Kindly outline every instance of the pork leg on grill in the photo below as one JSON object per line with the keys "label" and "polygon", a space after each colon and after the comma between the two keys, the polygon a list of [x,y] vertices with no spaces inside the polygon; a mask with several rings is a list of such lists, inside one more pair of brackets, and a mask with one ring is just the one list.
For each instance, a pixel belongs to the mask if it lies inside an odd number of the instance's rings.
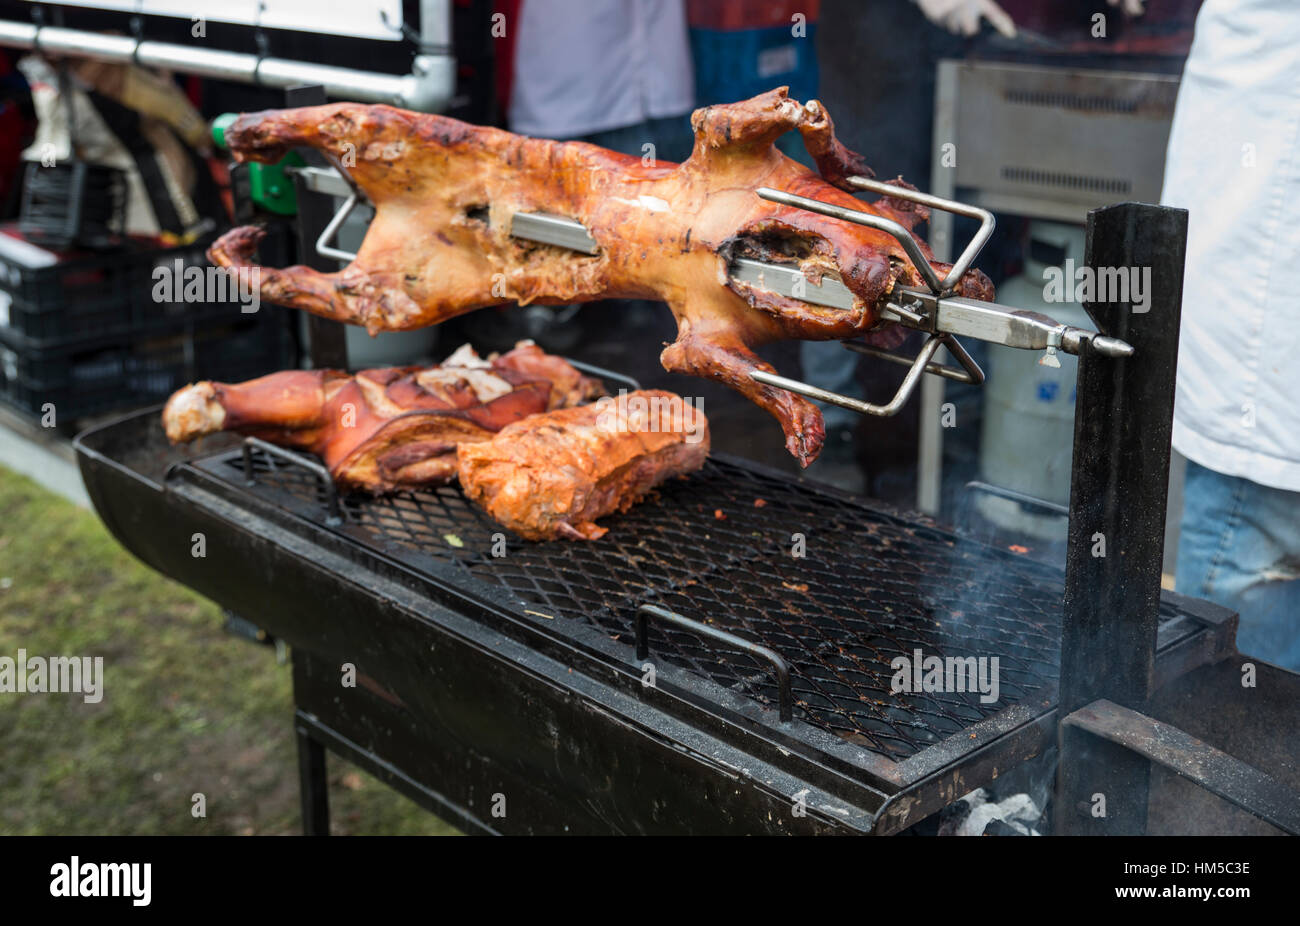
{"label": "pork leg on grill", "polygon": [[351,375],[336,370],[284,371],[239,384],[202,382],[180,389],[166,404],[162,417],[167,436],[176,443],[219,431],[232,431],[321,455],[339,487],[381,492],[403,487],[445,483],[457,474],[456,447],[462,443],[487,440],[503,427],[527,416],[580,403],[604,392],[599,382],[583,375],[563,359],[544,353],[533,344],[523,343],[508,353],[484,362],[466,346],[435,368],[410,367],[367,370]]}
{"label": "pork leg on grill", "polygon": [[[849,194],[848,176],[871,173],[860,157],[837,141],[829,114],[816,100],[802,106],[780,88],[746,101],[700,109],[692,115],[695,149],[684,164],[640,160],[583,143],[541,140],[381,105],[340,104],[242,115],[225,134],[237,159],[276,162],[294,145],[318,148],[340,163],[377,209],[355,261],[335,274],[300,266],[261,270],[261,298],[368,328],[372,333],[428,326],[474,309],[505,302],[563,304],[615,297],[666,301],[678,322],[678,338],[660,356],[666,369],[721,380],[770,412],[781,422],[789,451],[806,466],[818,455],[825,434],[820,412],[804,398],[754,380],[751,371],[773,369],[752,351],[780,339],[840,339],[865,335],[880,323],[879,311],[894,286],[923,284],[896,239],[883,232],[762,200],[754,192],[762,185],[889,217],[911,230],[927,210],[888,196],[868,205]],[[811,281],[837,275],[855,296],[853,309],[816,307],[729,278],[728,263],[739,256],[799,266]],[[512,217],[520,212],[544,212],[576,220],[586,227],[600,249],[594,256],[510,237]],[[259,229],[235,228],[214,244],[208,256],[224,268],[252,267]],[[777,151],[776,138],[797,128],[822,176]],[[983,274],[971,270],[957,288],[961,295],[990,299],[993,288]]]}
{"label": "pork leg on grill", "polygon": [[526,539],[598,539],[608,531],[594,520],[610,513],[627,510],[667,478],[701,468],[709,452],[709,429],[703,413],[671,392],[641,390],[578,407],[557,410],[508,425],[490,440],[458,447],[459,479],[466,495],[483,507],[492,518]]}

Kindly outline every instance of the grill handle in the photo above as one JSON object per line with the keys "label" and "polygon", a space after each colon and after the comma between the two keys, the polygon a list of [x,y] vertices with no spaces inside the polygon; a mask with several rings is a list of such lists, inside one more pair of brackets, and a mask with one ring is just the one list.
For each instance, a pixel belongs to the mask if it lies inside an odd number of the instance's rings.
{"label": "grill handle", "polygon": [[651,616],[662,622],[672,624],[691,633],[736,649],[769,663],[777,680],[780,722],[790,722],[793,717],[793,703],[789,665],[783,657],[774,651],[730,633],[712,627],[656,605],[644,604],[637,610],[635,626],[636,659],[643,660],[649,657],[648,634],[648,621]]}
{"label": "grill handle", "polygon": [[328,513],[327,525],[338,525],[342,521],[337,489],[334,481],[328,469],[320,463],[255,437],[246,437],[242,445],[243,463],[247,486],[251,487],[256,484],[255,470],[253,464],[252,453],[255,448],[271,457],[281,459],[310,471],[318,478],[325,490]]}
{"label": "grill handle", "polygon": [[966,482],[967,499],[977,493],[983,493],[1017,502],[1024,506],[1038,509],[1046,513],[1068,518],[1070,510],[1066,506],[1030,495],[1025,493],[977,480]]}
{"label": "grill handle", "polygon": [[605,382],[612,381],[627,385],[633,391],[641,390],[642,386],[639,381],[632,377],[603,367],[566,357],[565,360],[572,366],[582,372],[595,376]]}

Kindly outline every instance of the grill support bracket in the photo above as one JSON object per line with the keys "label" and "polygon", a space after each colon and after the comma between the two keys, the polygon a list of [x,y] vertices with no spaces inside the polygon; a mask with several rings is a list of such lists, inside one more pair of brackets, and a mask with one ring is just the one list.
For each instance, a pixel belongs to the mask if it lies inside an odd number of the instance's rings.
{"label": "grill support bracket", "polygon": [[[1136,358],[1108,357],[1084,343],[1079,358],[1060,665],[1060,717],[1102,698],[1139,712],[1145,711],[1155,684],[1155,655],[1187,223],[1187,210],[1125,202],[1088,212],[1085,264],[1095,274],[1100,269],[1151,268],[1151,311],[1138,314],[1130,304],[1088,304],[1084,306],[1102,334],[1122,338],[1134,347]],[[1055,828],[1061,834],[1140,834],[1146,831],[1150,765],[1141,755],[1116,748],[1084,749],[1078,738],[1062,736]],[[1085,811],[1096,794],[1104,794],[1108,811],[1104,817]]]}

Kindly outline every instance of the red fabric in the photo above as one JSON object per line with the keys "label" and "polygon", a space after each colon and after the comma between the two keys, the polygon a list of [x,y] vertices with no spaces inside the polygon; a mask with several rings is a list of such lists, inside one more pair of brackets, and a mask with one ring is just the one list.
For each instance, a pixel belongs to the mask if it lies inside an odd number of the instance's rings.
{"label": "red fabric", "polygon": [[791,25],[793,15],[799,13],[805,16],[808,23],[817,22],[819,13],[820,0],[688,0],[687,5],[688,22],[691,27],[718,30],[730,30],[768,28]]}
{"label": "red fabric", "polygon": [[509,110],[510,94],[514,75],[515,41],[516,33],[524,0],[495,0],[493,12],[503,14],[505,18],[505,37],[494,38],[495,64],[495,72],[498,111],[503,122]]}
{"label": "red fabric", "polygon": [[191,104],[198,110],[202,111],[203,89],[203,83],[201,78],[195,75],[188,75],[185,79],[184,91],[187,98]]}
{"label": "red fabric", "polygon": [[[14,102],[0,103],[0,201],[7,197],[17,182],[19,172],[22,168],[20,153],[33,136],[35,126],[28,124],[18,106]],[[11,61],[17,59],[17,52],[0,51],[0,75],[9,85],[20,82]]]}

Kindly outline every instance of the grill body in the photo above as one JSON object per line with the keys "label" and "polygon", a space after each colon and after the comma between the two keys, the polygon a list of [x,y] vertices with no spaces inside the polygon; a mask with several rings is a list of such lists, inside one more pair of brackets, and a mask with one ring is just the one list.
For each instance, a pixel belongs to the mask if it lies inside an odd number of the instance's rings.
{"label": "grill body", "polygon": [[[343,501],[335,523],[315,474],[218,438],[191,462],[165,445],[154,410],[87,432],[77,442],[83,474],[97,509],[117,538],[145,561],[292,644],[300,728],[463,827],[496,832],[897,832],[1053,743],[1062,575],[1038,563],[962,539],[930,524],[724,457],[696,476],[664,485],[656,498],[608,522],[612,531],[597,543],[524,543],[484,518],[453,488]],[[1162,604],[1156,675],[1161,682],[1230,652],[1234,619],[1219,609],[1169,595]],[[632,636],[636,609],[654,603],[779,652],[791,664],[794,720],[779,721],[775,684],[764,664],[684,630],[650,625],[648,659],[636,659]],[[1000,657],[1001,697],[986,705],[977,693],[891,692],[892,661],[922,656]],[[205,533],[207,557],[190,557],[192,534]],[[341,685],[343,664],[356,666],[356,688]]]}

